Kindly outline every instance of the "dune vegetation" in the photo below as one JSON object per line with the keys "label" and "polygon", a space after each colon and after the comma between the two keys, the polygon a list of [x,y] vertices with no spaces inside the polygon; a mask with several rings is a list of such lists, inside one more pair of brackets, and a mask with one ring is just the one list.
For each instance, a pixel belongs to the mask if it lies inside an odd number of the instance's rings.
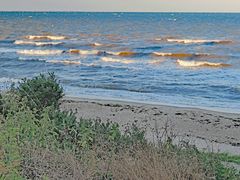
{"label": "dune vegetation", "polygon": [[194,147],[186,144],[173,145],[170,136],[167,141],[161,141],[160,139],[158,144],[153,144],[145,140],[145,132],[140,129],[134,124],[122,131],[117,123],[108,122],[104,123],[99,120],[77,119],[73,112],[64,112],[59,109],[59,101],[64,95],[63,89],[53,73],[42,75],[29,79],[24,79],[16,86],[13,85],[7,92],[2,92],[0,96],[0,179],[91,179],[152,179],[161,180],[186,179],[190,180],[199,179],[239,179],[240,175],[238,171],[232,168],[225,167],[223,162],[234,162],[239,164],[240,157],[227,155],[201,152]]}

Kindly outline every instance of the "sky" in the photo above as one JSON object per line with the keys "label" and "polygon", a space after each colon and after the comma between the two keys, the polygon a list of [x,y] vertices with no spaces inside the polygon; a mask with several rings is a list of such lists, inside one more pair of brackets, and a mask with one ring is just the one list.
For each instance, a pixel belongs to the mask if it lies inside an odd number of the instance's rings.
{"label": "sky", "polygon": [[0,0],[0,11],[85,11],[116,12],[171,12],[240,12],[240,0]]}

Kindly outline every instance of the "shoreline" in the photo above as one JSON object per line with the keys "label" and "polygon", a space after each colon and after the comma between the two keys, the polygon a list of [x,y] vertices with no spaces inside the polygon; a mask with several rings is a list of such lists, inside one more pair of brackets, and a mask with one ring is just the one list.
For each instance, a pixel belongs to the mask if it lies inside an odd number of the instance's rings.
{"label": "shoreline", "polygon": [[76,113],[77,119],[83,118],[88,119],[96,119],[101,120],[104,122],[110,121],[119,123],[123,131],[125,127],[135,123],[141,128],[146,129],[146,138],[150,141],[156,141],[156,131],[163,133],[166,127],[169,129],[169,133],[176,136],[174,143],[178,143],[182,140],[186,141],[202,150],[240,155],[240,114],[220,112],[194,108],[169,106],[165,105],[158,105],[124,101],[101,99],[103,98],[96,99],[73,97],[67,96],[61,100],[61,110],[71,110]]}
{"label": "shoreline", "polygon": [[107,97],[92,96],[88,95],[74,96],[66,94],[64,98],[78,100],[83,100],[102,101],[110,102],[114,103],[133,104],[140,104],[144,105],[157,106],[161,107],[161,106],[184,109],[199,110],[216,112],[220,113],[231,114],[239,114],[240,117],[240,107],[238,111],[228,109],[228,108],[207,107],[202,106],[198,106],[184,105],[167,103],[157,102],[146,101],[144,102],[140,100],[131,100],[115,98]]}

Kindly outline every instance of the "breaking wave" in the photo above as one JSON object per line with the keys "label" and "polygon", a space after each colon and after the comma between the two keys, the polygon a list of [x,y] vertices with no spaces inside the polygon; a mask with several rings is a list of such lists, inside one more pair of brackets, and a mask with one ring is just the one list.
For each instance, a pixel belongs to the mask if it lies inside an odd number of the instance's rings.
{"label": "breaking wave", "polygon": [[55,36],[45,35],[47,36],[41,35],[30,35],[25,37],[26,39],[35,40],[43,39],[54,40],[63,40],[68,38],[65,36]]}
{"label": "breaking wave", "polygon": [[147,63],[150,64],[155,65],[159,64],[163,62],[163,60],[151,60]]}
{"label": "breaking wave", "polygon": [[218,63],[214,63],[206,61],[191,61],[177,60],[178,65],[185,67],[226,67],[231,66],[230,64]]}
{"label": "breaking wave", "polygon": [[95,42],[95,43],[88,44],[90,45],[88,46],[99,47],[114,47],[117,45],[113,44],[104,44]]}
{"label": "breaking wave", "polygon": [[182,43],[185,44],[200,44],[209,43],[224,44],[232,43],[232,41],[230,40],[209,40],[195,39],[196,40],[192,39],[167,39],[168,42]]}
{"label": "breaking wave", "polygon": [[166,53],[158,52],[154,52],[151,54],[158,56],[168,57],[179,58],[195,57],[201,57],[210,56],[210,54],[205,54],[197,53],[193,54],[185,53]]}
{"label": "breaking wave", "polygon": [[11,78],[3,77],[1,78],[0,79],[0,83],[17,83],[21,80],[19,79]]}
{"label": "breaking wave", "polygon": [[17,51],[18,54],[31,55],[52,55],[61,54],[65,51],[59,50],[21,50]]}
{"label": "breaking wave", "polygon": [[98,43],[93,43],[89,45],[93,46],[104,46],[104,44]]}
{"label": "breaking wave", "polygon": [[137,54],[137,53],[129,51],[124,51],[122,52],[108,52],[106,53],[110,55],[121,56],[125,57],[129,56],[133,56]]}
{"label": "breaking wave", "polygon": [[81,50],[75,49],[71,49],[67,52],[75,54],[88,55],[98,55],[106,53],[104,51],[94,50]]}
{"label": "breaking wave", "polygon": [[63,60],[46,60],[45,62],[49,63],[58,64],[75,65],[81,65],[81,62],[79,61]]}
{"label": "breaking wave", "polygon": [[30,41],[16,40],[14,43],[14,44],[19,45],[30,45],[41,46],[45,46],[58,45],[63,43],[61,42],[40,42]]}
{"label": "breaking wave", "polygon": [[101,60],[105,62],[121,63],[126,64],[135,63],[135,61],[134,60],[124,59],[119,59],[106,57],[102,57]]}

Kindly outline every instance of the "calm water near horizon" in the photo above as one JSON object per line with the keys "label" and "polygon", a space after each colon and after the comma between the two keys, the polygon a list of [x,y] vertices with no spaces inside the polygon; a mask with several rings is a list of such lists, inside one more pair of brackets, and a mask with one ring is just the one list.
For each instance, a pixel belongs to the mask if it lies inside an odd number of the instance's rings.
{"label": "calm water near horizon", "polygon": [[174,105],[210,108],[240,113],[240,14],[195,13],[79,13],[75,12],[69,13],[58,12],[52,13],[44,12],[40,13],[26,12],[0,12],[0,90],[6,89],[12,82],[16,82],[25,77],[32,77],[40,73],[55,72],[62,84],[67,95],[82,97],[99,97],[109,99],[116,99]]}

